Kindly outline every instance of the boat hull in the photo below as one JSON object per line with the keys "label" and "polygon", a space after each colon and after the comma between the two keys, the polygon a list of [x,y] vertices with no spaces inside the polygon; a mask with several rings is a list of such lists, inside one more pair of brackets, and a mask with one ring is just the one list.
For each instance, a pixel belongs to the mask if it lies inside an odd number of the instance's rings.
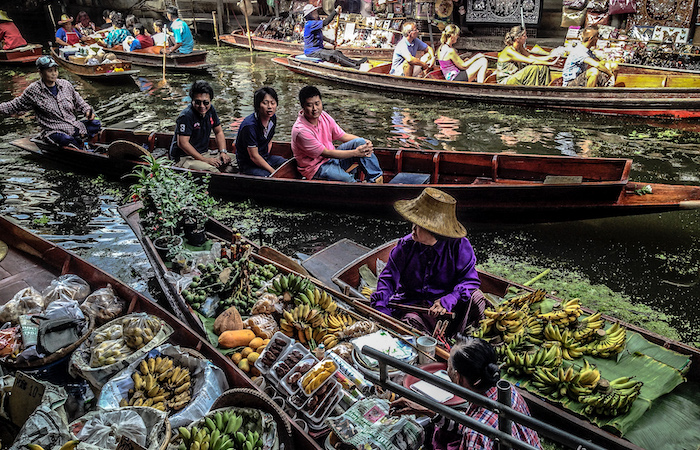
{"label": "boat hull", "polygon": [[[629,87],[597,88],[550,86],[515,86],[492,83],[456,82],[438,79],[391,76],[383,73],[366,72],[289,57],[277,57],[273,61],[295,73],[376,90],[428,96],[432,98],[447,98],[533,108],[544,108],[601,114],[678,119],[700,119],[700,87],[649,87],[633,88]],[[660,76],[660,84],[671,76],[666,77]]]}
{"label": "boat hull", "polygon": [[[51,49],[51,53],[55,60],[59,65],[72,73],[88,79],[108,83],[125,83],[134,81],[133,76],[138,75],[139,71],[131,68],[131,63],[125,62],[110,64],[92,65],[82,64],[78,64],[62,58],[56,53],[55,49]],[[117,68],[123,69],[117,73],[113,70]]]}
{"label": "boat hull", "polygon": [[[203,50],[195,50],[189,54],[170,54],[165,58],[166,70],[170,70],[182,72],[202,72],[214,66],[206,62],[208,52]],[[129,62],[132,64],[141,66],[162,68],[163,64],[163,57],[160,53],[161,47],[150,47],[146,49],[136,50],[129,52],[112,48],[109,51],[115,54],[120,60]]]}
{"label": "boat hull", "polygon": [[[700,208],[700,187],[633,182],[627,181],[632,160],[622,159],[480,153],[476,152],[448,152],[386,149],[376,148],[375,152],[384,170],[385,184],[336,182],[295,178],[259,177],[237,174],[211,173],[209,191],[232,198],[251,198],[267,203],[388,215],[394,215],[393,204],[396,200],[417,197],[427,185],[446,191],[456,198],[459,218],[468,222],[532,223],[574,220],[664,212]],[[115,176],[121,176],[141,161],[111,158],[104,154],[75,149],[40,146],[26,138],[12,142],[15,146],[62,163],[68,163]],[[151,149],[168,147],[173,135],[165,133],[142,134],[124,130],[106,129],[100,135],[99,142],[107,143],[120,139],[132,141]],[[431,177],[430,184],[391,184],[394,175],[406,172],[419,172]],[[271,152],[287,158],[291,157],[290,143],[275,143]],[[637,195],[647,185],[651,186],[652,194]],[[229,140],[228,147],[234,153],[233,142]],[[202,176],[208,173],[191,171]]]}
{"label": "boat hull", "polygon": [[33,64],[42,54],[42,46],[38,44],[27,44],[29,45],[11,50],[0,50],[0,65],[22,65]]}

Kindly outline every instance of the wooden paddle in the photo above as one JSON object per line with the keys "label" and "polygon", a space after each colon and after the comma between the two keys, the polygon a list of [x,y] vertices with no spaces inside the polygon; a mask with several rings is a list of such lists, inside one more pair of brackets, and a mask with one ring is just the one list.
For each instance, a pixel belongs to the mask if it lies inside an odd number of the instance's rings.
{"label": "wooden paddle", "polygon": [[[393,302],[389,302],[386,307],[408,311],[424,313],[428,313],[429,308],[412,305],[406,305],[398,303]],[[455,316],[455,313],[450,312],[440,315],[440,317],[448,317],[452,320]],[[370,300],[364,297],[360,298],[357,298],[358,301],[369,305]]]}
{"label": "wooden paddle", "polygon": [[335,31],[334,44],[333,48],[335,50],[337,46],[339,29],[340,15],[341,10],[342,12],[342,7],[338,6],[339,10],[337,12],[336,27]]}

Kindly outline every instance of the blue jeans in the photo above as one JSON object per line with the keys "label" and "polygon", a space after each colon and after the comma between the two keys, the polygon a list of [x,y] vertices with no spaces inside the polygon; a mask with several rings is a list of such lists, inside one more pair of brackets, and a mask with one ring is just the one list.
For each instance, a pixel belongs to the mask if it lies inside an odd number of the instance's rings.
{"label": "blue jeans", "polygon": [[[272,174],[265,169],[264,169],[254,164],[248,165],[239,166],[240,173],[248,175],[264,177],[268,177]],[[269,155],[269,154],[263,157],[269,165],[276,169],[278,168],[288,160],[280,156],[276,155]]]}
{"label": "blue jeans", "polygon": [[[365,179],[373,181],[383,174],[375,154],[368,157],[354,157],[343,159],[339,159],[331,158],[320,166],[313,179],[318,179],[347,182],[356,182],[357,169],[356,169],[347,174],[346,170],[354,163],[359,163],[359,167],[365,175]],[[366,142],[363,138],[357,138],[340,145],[337,150],[352,150],[362,145]]]}
{"label": "blue jeans", "polygon": [[[76,130],[76,133],[72,136],[62,132],[54,132],[47,135],[48,140],[60,147],[64,147],[74,145],[75,147],[82,148],[82,141],[84,137],[81,137]],[[90,138],[99,133],[101,126],[101,121],[94,119],[92,120],[84,120],[82,121],[86,128],[87,132],[87,138]]]}

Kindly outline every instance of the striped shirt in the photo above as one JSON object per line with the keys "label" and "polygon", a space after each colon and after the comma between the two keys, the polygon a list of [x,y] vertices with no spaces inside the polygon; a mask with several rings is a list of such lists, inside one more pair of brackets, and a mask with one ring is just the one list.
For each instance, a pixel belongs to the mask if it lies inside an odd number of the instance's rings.
{"label": "striped shirt", "polygon": [[59,92],[55,97],[41,79],[30,84],[20,96],[8,102],[0,103],[0,114],[8,115],[21,113],[30,110],[34,110],[37,122],[42,129],[41,136],[44,137],[55,132],[63,132],[70,136],[88,134],[85,125],[75,117],[80,113],[87,115],[92,109],[68,81],[63,79],[59,79],[55,82]]}

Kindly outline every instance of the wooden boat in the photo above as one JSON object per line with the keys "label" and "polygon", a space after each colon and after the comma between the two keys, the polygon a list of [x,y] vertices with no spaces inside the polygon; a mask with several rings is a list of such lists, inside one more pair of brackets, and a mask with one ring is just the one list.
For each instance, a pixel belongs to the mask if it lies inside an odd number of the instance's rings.
{"label": "wooden boat", "polygon": [[34,63],[42,54],[43,47],[38,44],[28,44],[28,45],[9,50],[0,50],[0,64],[7,65],[22,65]]}
{"label": "wooden boat", "polygon": [[589,88],[556,86],[557,77],[550,86],[516,86],[497,84],[493,73],[484,83],[449,81],[443,79],[441,71],[435,71],[425,78],[403,77],[389,75],[390,63],[376,64],[366,72],[294,57],[276,57],[273,61],[293,72],[337,82],[384,91],[391,91],[406,94],[426,95],[432,98],[448,98],[527,107],[544,108],[612,115],[622,115],[679,119],[700,119],[700,77],[682,74],[644,74],[628,73],[618,75],[616,87]]}
{"label": "wooden boat", "polygon": [[[267,52],[285,54],[299,54],[304,52],[304,46],[303,42],[290,42],[282,40],[250,35],[253,50]],[[370,48],[347,46],[342,45],[337,47],[343,54],[351,58],[359,58],[366,57],[372,59],[391,59],[393,54],[393,48]],[[224,44],[249,50],[250,46],[245,30],[237,30],[230,34],[220,35],[220,41]]]}
{"label": "wooden boat", "polygon": [[[166,55],[166,70],[171,70],[183,72],[196,72],[205,71],[214,65],[206,62],[208,52],[204,50],[193,50],[190,54],[184,54],[176,53]],[[117,58],[123,61],[127,61],[135,65],[162,68],[163,62],[163,56],[160,52],[162,47],[151,46],[145,49],[139,49],[128,52],[122,49],[110,48],[109,51],[115,54]]]}
{"label": "wooden boat", "polygon": [[[183,322],[123,283],[70,252],[31,233],[0,215],[0,234],[2,241],[8,245],[9,251],[6,257],[0,261],[0,303],[4,304],[20,289],[31,286],[41,291],[57,276],[69,273],[78,275],[95,289],[111,285],[116,295],[128,304],[125,313],[138,312],[146,312],[157,316],[170,325],[175,331],[168,342],[184,347],[194,349],[224,371],[230,387],[246,388],[254,390],[261,396],[265,395],[235,365]],[[278,427],[282,432],[287,426],[291,430],[292,448],[307,449],[322,449],[319,445],[293,421],[287,419],[285,427]],[[281,417],[286,417],[280,409]]]}
{"label": "wooden boat", "polygon": [[[53,47],[50,52],[54,59],[59,65],[72,73],[88,79],[104,82],[114,83],[133,82],[132,75],[137,75],[140,71],[131,68],[131,63],[127,62],[123,62],[107,64],[94,65],[80,64],[60,57]],[[114,69],[122,69],[117,71]]]}
{"label": "wooden boat", "polygon": [[[591,441],[609,449],[641,449],[636,445],[607,431],[603,430],[565,410],[555,406],[550,402],[524,389],[519,389],[520,392],[527,401],[533,416],[572,433],[592,437]],[[333,276],[333,280],[342,292],[361,301],[367,301],[357,289],[360,284],[360,267],[365,265],[376,274],[377,260],[388,261],[389,255],[396,244],[396,240],[376,248],[346,265]],[[602,316],[610,322],[618,322],[629,330],[638,333],[648,341],[684,355],[689,355],[690,367],[686,377],[690,389],[697,392],[700,375],[700,350],[654,333],[634,325],[620,321],[607,315]],[[501,297],[513,286],[520,292],[531,292],[535,290],[479,270],[479,277],[481,281],[481,290],[488,296],[489,294]],[[594,313],[590,309],[582,308],[587,313]],[[644,414],[655,414],[653,409]],[[687,384],[683,383],[676,390]],[[555,296],[549,296],[559,301]]]}
{"label": "wooden boat", "polygon": [[[210,191],[225,196],[249,197],[261,201],[286,205],[298,205],[316,208],[351,210],[393,215],[393,204],[396,200],[416,197],[428,185],[446,191],[457,199],[458,212],[462,220],[474,222],[549,222],[641,214],[700,208],[700,187],[694,186],[633,182],[628,179],[632,160],[616,158],[593,158],[486,153],[478,152],[455,152],[378,148],[374,150],[384,171],[384,184],[364,183],[347,183],[301,179],[293,159],[281,167],[270,177],[215,173],[211,175]],[[67,148],[61,149],[25,138],[11,142],[17,147],[60,162],[84,167],[92,173],[98,172],[119,176],[141,162],[137,157],[111,157],[107,154]],[[104,129],[97,140],[104,145],[117,140],[132,141],[151,150],[169,147],[173,135],[166,133],[144,133],[114,129]],[[289,143],[275,142],[271,152],[290,159],[292,150]],[[227,143],[230,152],[235,152],[233,140],[229,139]],[[650,186],[652,194],[640,195],[646,186]],[[416,181],[400,182],[406,176],[420,179]]]}

